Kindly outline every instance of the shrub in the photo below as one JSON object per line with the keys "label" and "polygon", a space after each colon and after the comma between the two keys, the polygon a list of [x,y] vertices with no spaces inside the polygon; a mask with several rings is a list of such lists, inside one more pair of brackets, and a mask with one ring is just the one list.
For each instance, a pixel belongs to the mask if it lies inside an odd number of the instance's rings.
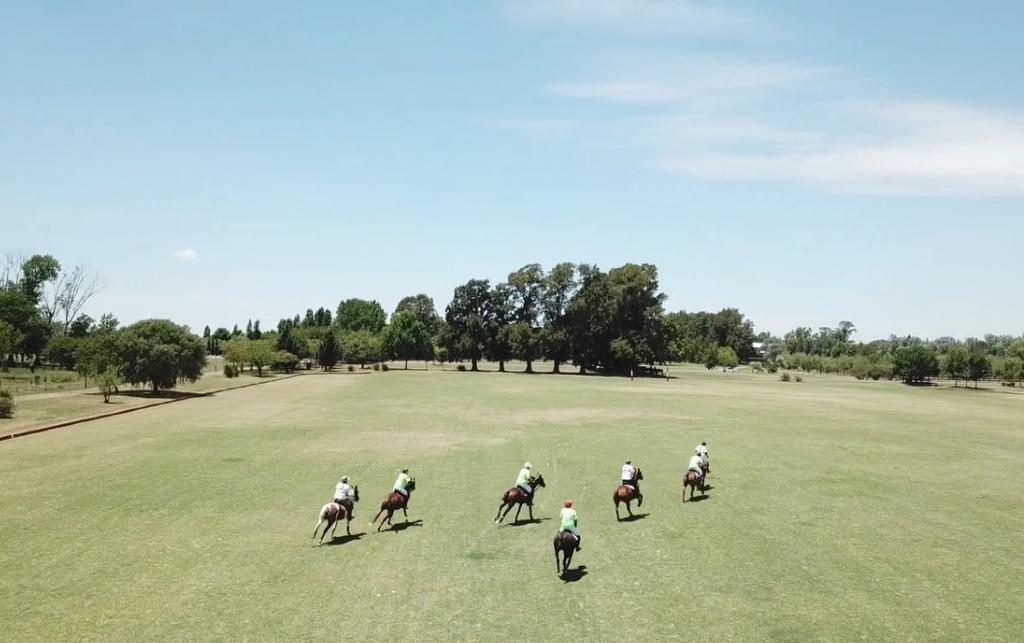
{"label": "shrub", "polygon": [[764,367],[759,363],[755,362],[751,364],[751,372],[759,374],[764,372]]}
{"label": "shrub", "polygon": [[224,375],[228,378],[233,378],[237,377],[240,373],[240,369],[237,365],[229,363],[225,363],[223,367],[223,371]]}
{"label": "shrub", "polygon": [[462,372],[466,371],[466,368],[464,364],[458,364],[456,368],[456,370]]}
{"label": "shrub", "polygon": [[788,372],[784,372],[779,376],[779,381],[784,382],[789,382],[791,381],[791,377],[789,373]]}
{"label": "shrub", "polygon": [[381,370],[385,372],[389,371],[390,370],[388,365],[386,364],[381,364]]}
{"label": "shrub", "polygon": [[110,396],[117,391],[118,384],[120,380],[118,369],[113,366],[109,366],[99,377],[99,387],[104,399],[104,403],[109,403]]}
{"label": "shrub", "polygon": [[4,389],[0,389],[0,418],[11,418],[14,414],[14,400],[13,395],[11,392]]}
{"label": "shrub", "polygon": [[355,368],[353,364],[352,366],[351,364],[347,366],[347,370],[350,372],[354,372]]}
{"label": "shrub", "polygon": [[379,363],[374,363],[372,367],[374,371],[379,371],[381,366]]}
{"label": "shrub", "polygon": [[794,381],[798,383],[804,382],[803,381],[802,377],[798,374],[796,376],[795,374]]}

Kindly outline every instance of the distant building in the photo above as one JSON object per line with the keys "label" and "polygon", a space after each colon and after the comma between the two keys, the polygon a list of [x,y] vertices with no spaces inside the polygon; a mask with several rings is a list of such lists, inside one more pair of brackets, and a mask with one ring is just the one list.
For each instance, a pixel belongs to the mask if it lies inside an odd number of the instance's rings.
{"label": "distant building", "polygon": [[753,342],[752,347],[753,351],[750,357],[749,361],[755,362],[763,362],[765,359],[765,342]]}

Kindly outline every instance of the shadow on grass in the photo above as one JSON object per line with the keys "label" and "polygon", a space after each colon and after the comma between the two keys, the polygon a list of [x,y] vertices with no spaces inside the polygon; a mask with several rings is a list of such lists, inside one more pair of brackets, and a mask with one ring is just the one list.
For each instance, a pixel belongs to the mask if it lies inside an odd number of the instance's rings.
{"label": "shadow on grass", "polygon": [[714,489],[715,487],[711,485],[705,485],[704,490],[706,491],[710,491]]}
{"label": "shadow on grass", "polygon": [[360,532],[349,535],[335,536],[329,542],[325,543],[330,546],[341,545],[354,541],[362,539],[366,534],[366,532]]}
{"label": "shadow on grass", "polygon": [[533,524],[539,524],[545,521],[550,521],[551,518],[546,517],[544,518],[524,519],[511,522],[503,525],[505,527],[518,527]]}
{"label": "shadow on grass", "polygon": [[390,527],[390,531],[395,532],[400,532],[412,527],[419,527],[423,526],[423,519],[418,519],[416,520],[394,524]]}
{"label": "shadow on grass", "polygon": [[621,519],[620,522],[632,522],[636,521],[641,520],[649,516],[649,513],[637,513],[630,515],[626,516]]}
{"label": "shadow on grass", "polygon": [[688,499],[687,502],[701,502],[712,499],[711,498],[711,497],[707,495],[703,495],[694,497]]}
{"label": "shadow on grass", "polygon": [[[150,390],[127,390],[112,394],[112,399],[116,397],[127,397],[147,399],[180,399],[212,396],[212,393],[191,392],[171,390],[161,390],[155,393]],[[91,395],[102,395],[99,393],[91,393]]]}
{"label": "shadow on grass", "polygon": [[568,570],[560,574],[561,581],[568,583],[581,581],[584,576],[588,574],[586,565],[579,565],[577,568]]}

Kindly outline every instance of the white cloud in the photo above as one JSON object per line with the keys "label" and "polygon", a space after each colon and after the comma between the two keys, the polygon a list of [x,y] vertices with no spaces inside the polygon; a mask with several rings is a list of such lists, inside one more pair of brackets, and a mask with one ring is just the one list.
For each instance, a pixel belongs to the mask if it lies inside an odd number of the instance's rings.
{"label": "white cloud", "polygon": [[172,253],[173,257],[181,261],[187,262],[196,260],[198,257],[198,253],[194,250],[190,248],[176,249]]}
{"label": "white cloud", "polygon": [[755,31],[763,27],[763,21],[751,14],[726,8],[714,1],[674,0],[507,0],[503,5],[503,13],[512,20],[541,25],[571,27],[635,36],[720,35]]}

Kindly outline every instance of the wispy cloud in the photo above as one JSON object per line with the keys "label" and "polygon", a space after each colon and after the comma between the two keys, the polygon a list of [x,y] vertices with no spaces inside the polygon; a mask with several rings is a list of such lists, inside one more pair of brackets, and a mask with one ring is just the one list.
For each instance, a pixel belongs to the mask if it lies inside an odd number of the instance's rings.
{"label": "wispy cloud", "polygon": [[176,249],[172,253],[173,257],[181,261],[189,262],[198,259],[198,253],[194,250],[190,248]]}
{"label": "wispy cloud", "polygon": [[635,36],[720,35],[749,32],[762,28],[763,20],[750,13],[727,8],[715,1],[673,0],[507,0],[503,5],[503,13],[512,20],[538,25],[579,28]]}

